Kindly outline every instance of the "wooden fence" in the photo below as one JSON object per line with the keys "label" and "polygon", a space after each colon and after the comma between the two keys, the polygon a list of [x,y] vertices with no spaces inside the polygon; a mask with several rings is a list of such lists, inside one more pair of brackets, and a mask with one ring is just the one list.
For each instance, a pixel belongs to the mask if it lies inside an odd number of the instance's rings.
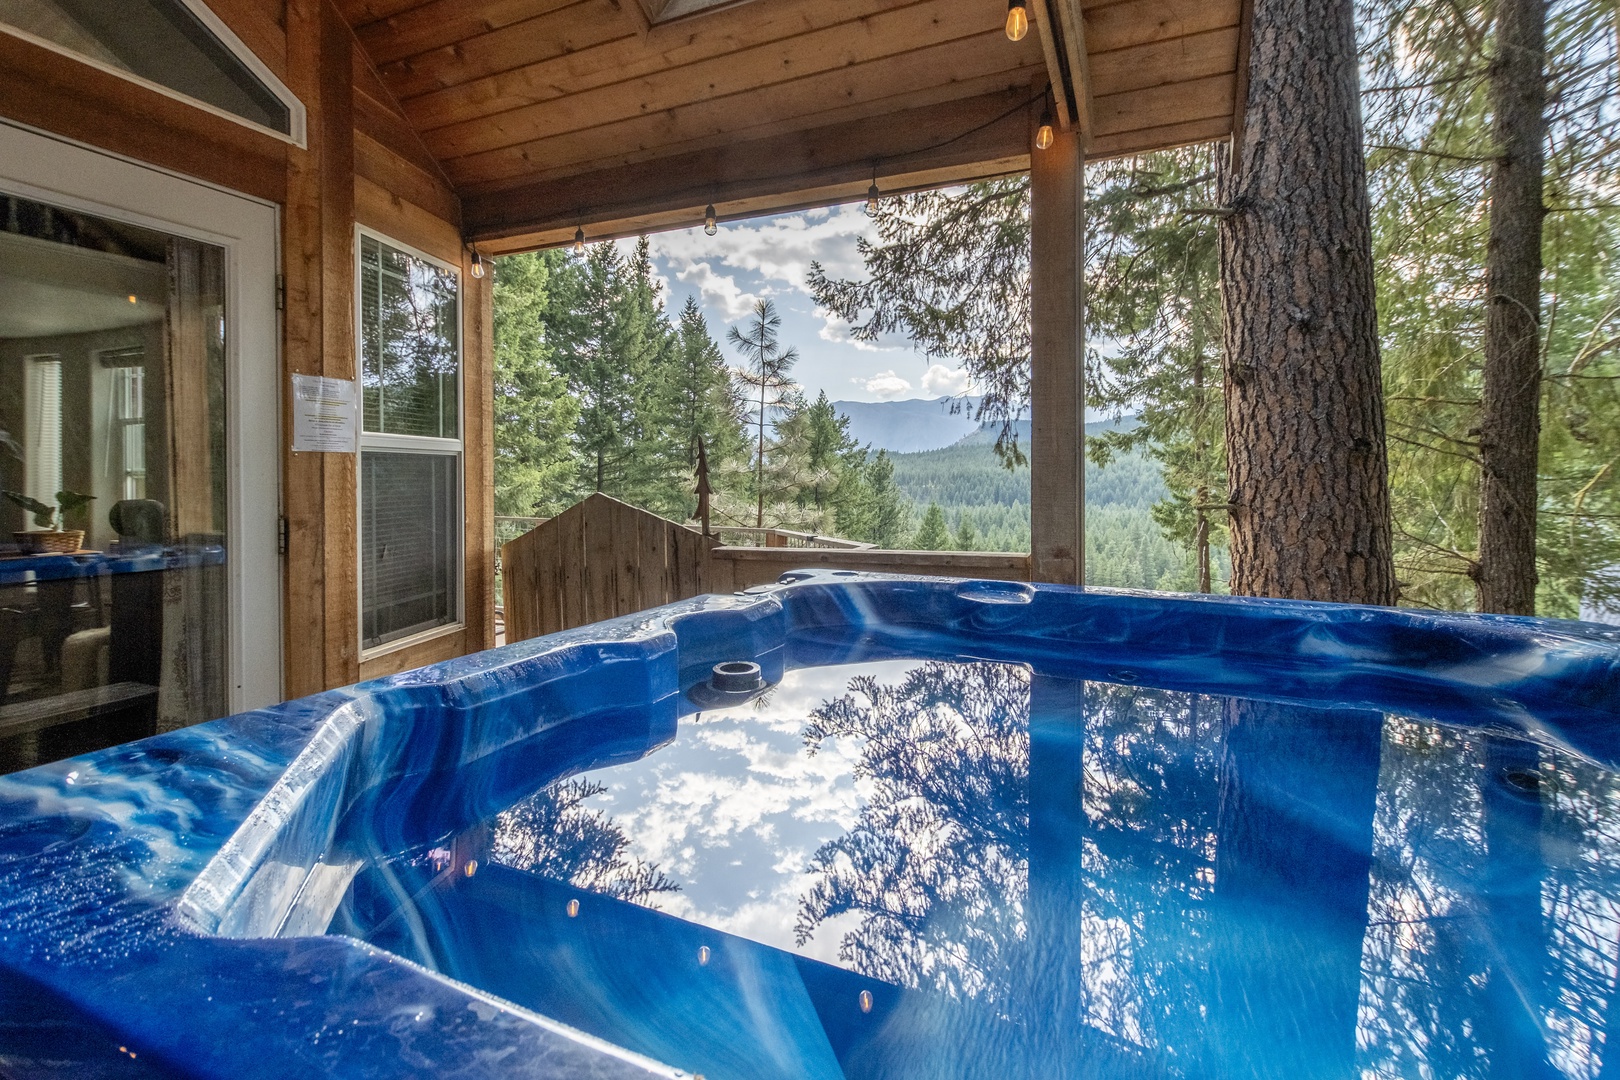
{"label": "wooden fence", "polygon": [[716,539],[598,493],[502,546],[503,606],[508,643],[628,614],[707,593],[727,593],[774,582],[786,571],[809,568],[1029,580],[1030,557],[1020,553],[901,551],[870,548],[726,546]]}

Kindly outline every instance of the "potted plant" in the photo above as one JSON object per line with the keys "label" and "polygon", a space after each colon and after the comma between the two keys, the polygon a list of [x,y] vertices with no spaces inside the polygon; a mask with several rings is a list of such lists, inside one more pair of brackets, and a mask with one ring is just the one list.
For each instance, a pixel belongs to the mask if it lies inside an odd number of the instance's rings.
{"label": "potted plant", "polygon": [[80,550],[85,535],[84,530],[63,530],[58,527],[58,518],[64,519],[68,513],[83,507],[94,500],[94,496],[68,490],[57,491],[55,507],[20,492],[7,490],[0,492],[10,502],[32,513],[34,522],[45,531],[15,531],[14,537],[24,552],[74,553]]}

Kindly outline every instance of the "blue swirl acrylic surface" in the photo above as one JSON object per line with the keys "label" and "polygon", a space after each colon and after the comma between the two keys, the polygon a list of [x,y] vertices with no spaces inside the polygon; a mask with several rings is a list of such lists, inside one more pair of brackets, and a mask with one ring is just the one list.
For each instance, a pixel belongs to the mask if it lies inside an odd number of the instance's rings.
{"label": "blue swirl acrylic surface", "polygon": [[[1287,603],[1136,595],[1005,584],[811,574],[759,595],[707,599],[439,665],[0,779],[0,1075],[723,1077],[1595,1077],[1620,1067],[1605,1046],[1620,1030],[1620,633],[1578,624]],[[716,661],[759,662],[771,689],[739,704],[695,692]]]}

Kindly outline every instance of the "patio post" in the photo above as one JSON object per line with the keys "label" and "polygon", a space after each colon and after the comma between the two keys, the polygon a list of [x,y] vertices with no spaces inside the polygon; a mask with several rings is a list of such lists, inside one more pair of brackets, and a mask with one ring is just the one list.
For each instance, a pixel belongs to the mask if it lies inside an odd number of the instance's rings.
{"label": "patio post", "polygon": [[1084,170],[1081,132],[1072,128],[1058,132],[1048,149],[1031,149],[1031,563],[1033,581],[1079,585],[1084,583],[1084,358],[1085,342],[1083,280],[1084,240]]}

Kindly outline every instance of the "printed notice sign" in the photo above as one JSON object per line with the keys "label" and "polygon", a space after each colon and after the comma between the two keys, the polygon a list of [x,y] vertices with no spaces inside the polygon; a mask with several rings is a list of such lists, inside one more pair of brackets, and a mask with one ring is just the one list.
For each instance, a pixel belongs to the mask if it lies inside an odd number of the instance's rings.
{"label": "printed notice sign", "polygon": [[293,399],[292,450],[297,451],[354,453],[357,448],[357,385],[356,381],[293,374]]}

